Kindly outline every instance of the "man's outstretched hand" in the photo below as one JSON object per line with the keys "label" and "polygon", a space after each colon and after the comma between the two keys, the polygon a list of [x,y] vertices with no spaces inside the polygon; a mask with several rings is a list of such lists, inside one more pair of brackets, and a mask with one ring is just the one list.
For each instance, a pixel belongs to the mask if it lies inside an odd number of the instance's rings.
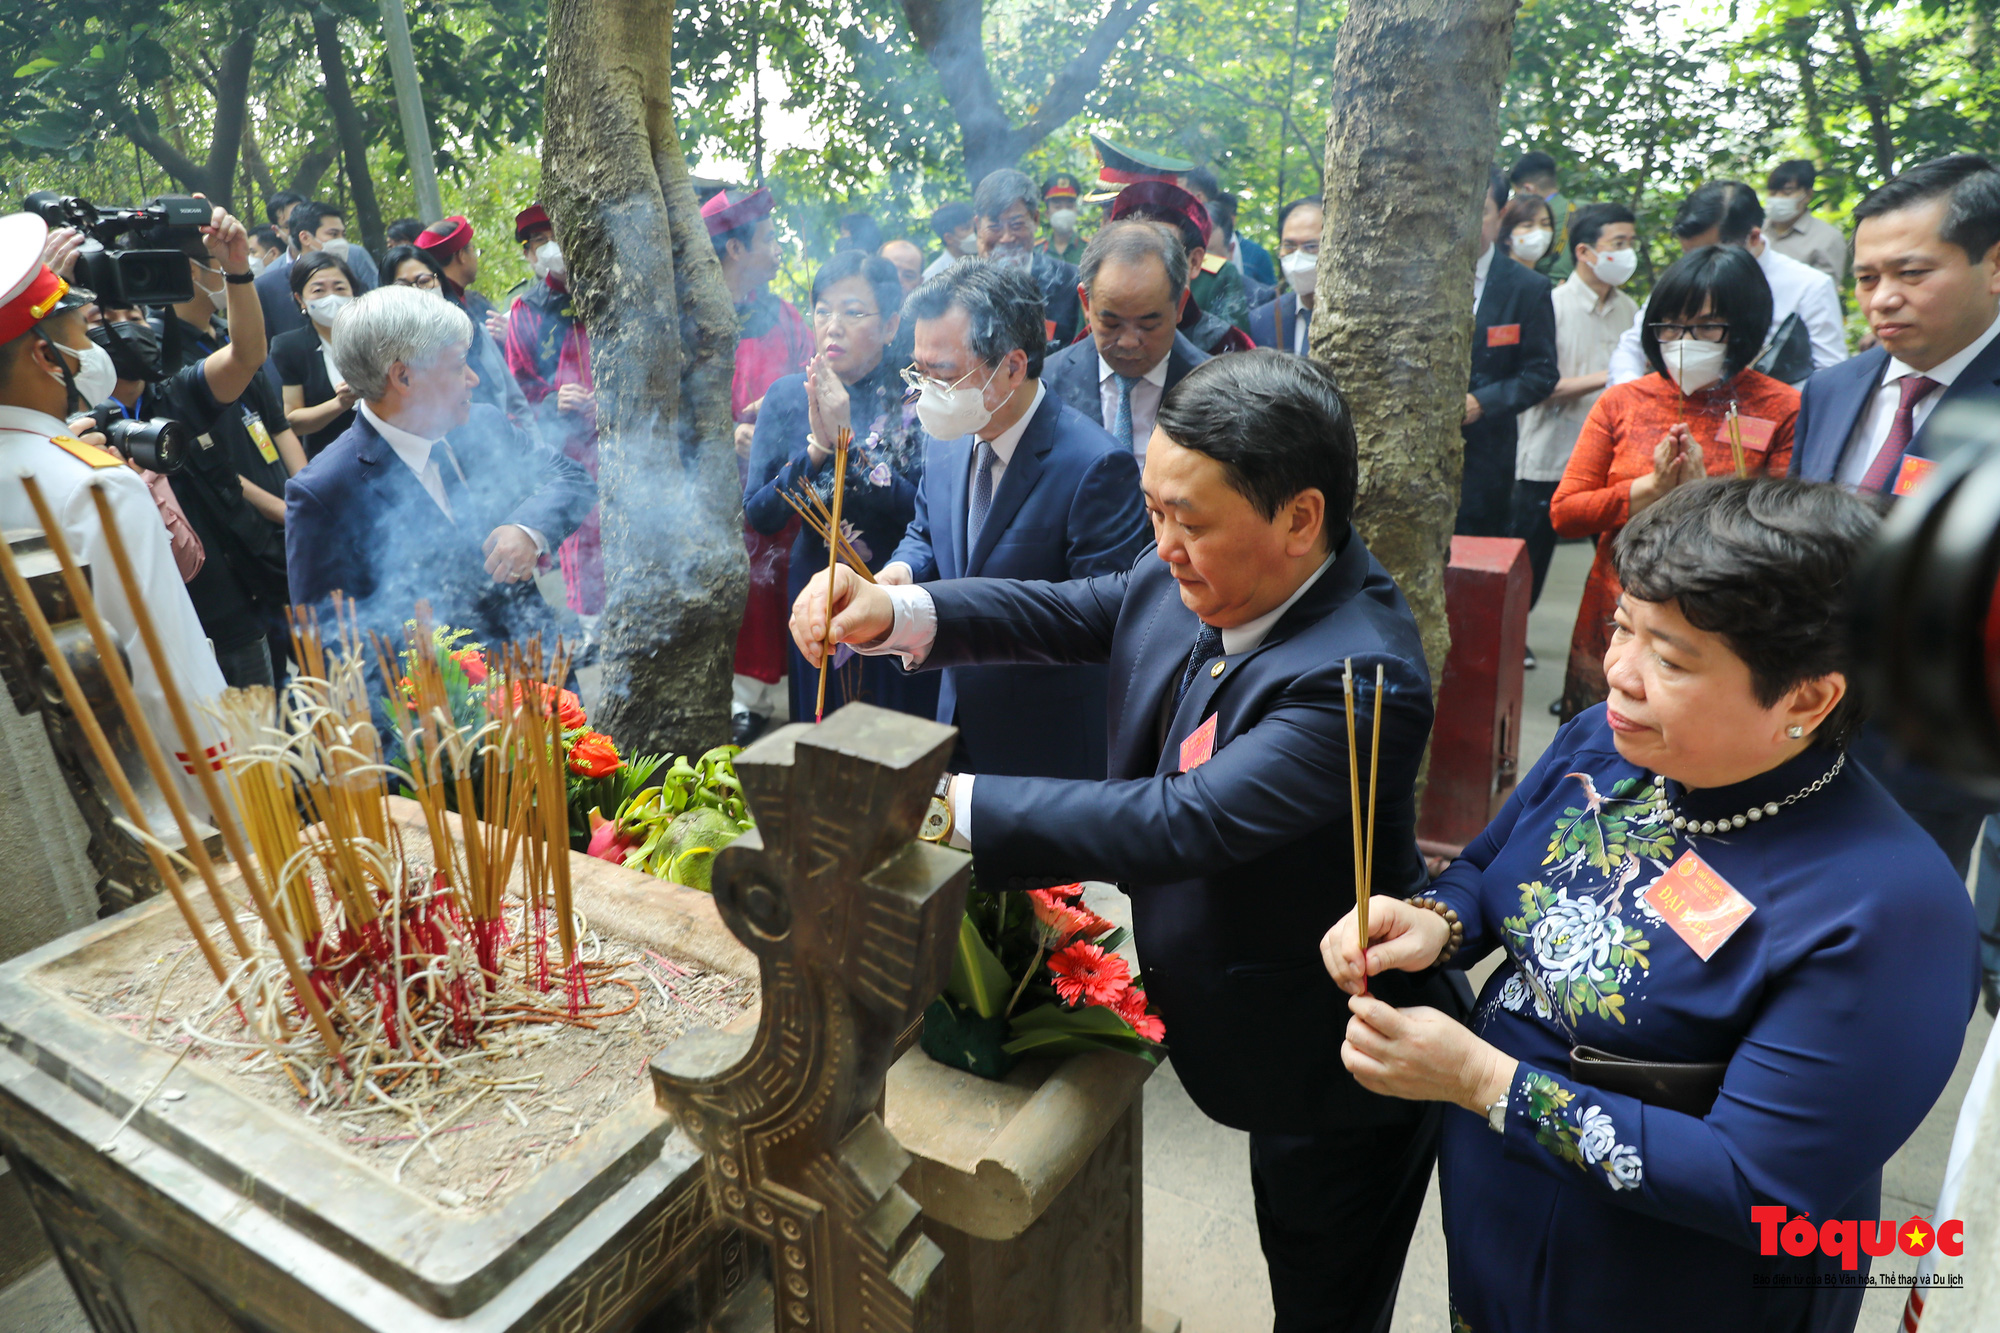
{"label": "man's outstretched hand", "polygon": [[[894,626],[894,610],[890,597],[882,587],[869,583],[844,563],[834,569],[832,643],[870,644],[886,636]],[[823,570],[815,574],[795,600],[789,625],[795,641],[809,664],[819,666],[826,640],[828,572]]]}

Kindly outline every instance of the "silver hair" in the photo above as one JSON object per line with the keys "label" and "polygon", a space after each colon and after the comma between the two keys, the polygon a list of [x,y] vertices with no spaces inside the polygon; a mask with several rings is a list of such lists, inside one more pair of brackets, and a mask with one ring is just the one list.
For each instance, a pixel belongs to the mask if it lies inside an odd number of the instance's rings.
{"label": "silver hair", "polygon": [[1148,221],[1130,219],[1109,223],[1101,228],[1088,245],[1079,265],[1079,279],[1085,288],[1094,292],[1095,280],[1104,263],[1134,264],[1150,257],[1158,260],[1167,275],[1170,294],[1175,297],[1187,286],[1189,265],[1188,254],[1177,234]]}
{"label": "silver hair", "polygon": [[363,400],[378,401],[386,394],[392,365],[399,362],[411,368],[427,367],[453,348],[471,343],[474,332],[470,317],[442,294],[386,284],[356,298],[336,316],[331,331],[331,351],[349,385]]}

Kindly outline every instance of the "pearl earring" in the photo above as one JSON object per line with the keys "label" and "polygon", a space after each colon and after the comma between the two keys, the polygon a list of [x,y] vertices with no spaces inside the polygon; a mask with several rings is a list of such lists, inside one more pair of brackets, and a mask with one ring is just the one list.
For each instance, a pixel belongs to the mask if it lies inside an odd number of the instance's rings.
{"label": "pearl earring", "polygon": [[1792,725],[1787,728],[1787,733],[1788,737],[1795,740],[1803,738],[1804,734],[1804,728],[1800,725]]}

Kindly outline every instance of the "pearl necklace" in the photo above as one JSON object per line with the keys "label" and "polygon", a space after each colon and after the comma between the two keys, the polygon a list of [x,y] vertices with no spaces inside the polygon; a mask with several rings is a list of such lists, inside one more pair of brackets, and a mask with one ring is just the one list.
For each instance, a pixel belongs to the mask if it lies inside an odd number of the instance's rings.
{"label": "pearl necklace", "polygon": [[1657,774],[1654,780],[1654,805],[1664,819],[1670,817],[1674,830],[1690,833],[1711,834],[1743,828],[1764,818],[1778,815],[1783,809],[1815,793],[1826,785],[1842,771],[1846,756],[1844,752],[1837,757],[1829,770],[1809,785],[1785,799],[1751,807],[1743,813],[1716,820],[1690,820],[1674,812],[1665,792],[1666,777]]}

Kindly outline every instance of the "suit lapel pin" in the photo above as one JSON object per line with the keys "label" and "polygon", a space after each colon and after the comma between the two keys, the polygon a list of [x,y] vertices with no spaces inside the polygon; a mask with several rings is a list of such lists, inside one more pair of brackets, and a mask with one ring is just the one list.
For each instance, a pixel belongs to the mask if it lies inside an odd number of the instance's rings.
{"label": "suit lapel pin", "polygon": [[1219,677],[1223,674],[1226,664],[1223,659],[1217,659],[1212,666],[1210,673],[1212,677]]}

